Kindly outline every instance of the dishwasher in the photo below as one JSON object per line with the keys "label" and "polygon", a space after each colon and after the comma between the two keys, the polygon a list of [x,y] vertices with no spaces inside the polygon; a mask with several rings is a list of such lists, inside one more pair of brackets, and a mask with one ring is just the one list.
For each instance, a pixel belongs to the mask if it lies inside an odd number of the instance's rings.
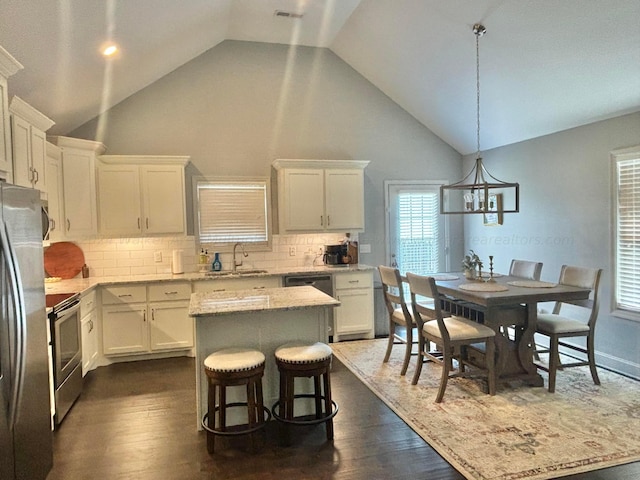
{"label": "dishwasher", "polygon": [[[312,286],[325,293],[333,297],[333,287],[332,276],[329,274],[299,274],[297,275],[288,275],[284,276],[284,287],[305,286]],[[329,322],[328,331],[329,341],[332,341],[333,323],[333,309],[329,309]]]}

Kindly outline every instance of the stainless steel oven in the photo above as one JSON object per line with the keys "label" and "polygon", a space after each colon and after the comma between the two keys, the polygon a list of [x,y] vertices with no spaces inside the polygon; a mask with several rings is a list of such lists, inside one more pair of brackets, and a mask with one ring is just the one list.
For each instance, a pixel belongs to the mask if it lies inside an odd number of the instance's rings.
{"label": "stainless steel oven", "polygon": [[81,345],[80,298],[79,294],[61,294],[58,298],[47,296],[48,303],[53,303],[53,309],[49,317],[51,331],[52,355],[52,365],[55,394],[55,413],[54,418],[56,426],[60,424],[82,391],[82,350]]}

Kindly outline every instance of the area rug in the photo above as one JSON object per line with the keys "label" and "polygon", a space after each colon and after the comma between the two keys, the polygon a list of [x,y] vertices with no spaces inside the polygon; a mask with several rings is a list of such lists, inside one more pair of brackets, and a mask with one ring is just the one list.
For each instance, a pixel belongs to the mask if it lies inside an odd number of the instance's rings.
{"label": "area rug", "polygon": [[640,460],[640,382],[600,369],[601,386],[594,385],[587,367],[572,368],[557,373],[556,393],[548,393],[545,387],[532,387],[521,385],[502,386],[494,397],[482,392],[480,382],[467,378],[450,379],[442,403],[434,402],[439,383],[441,368],[437,365],[425,363],[417,386],[410,385],[417,356],[413,358],[406,376],[400,376],[404,348],[396,345],[388,363],[382,364],[387,340],[379,339],[336,343],[332,344],[335,356],[443,457],[466,478],[480,480],[551,479]]}

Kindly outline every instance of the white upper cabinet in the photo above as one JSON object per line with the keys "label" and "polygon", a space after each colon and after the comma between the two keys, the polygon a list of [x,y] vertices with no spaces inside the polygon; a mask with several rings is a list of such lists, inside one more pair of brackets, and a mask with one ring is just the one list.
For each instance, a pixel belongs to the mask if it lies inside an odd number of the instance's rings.
{"label": "white upper cabinet", "polygon": [[45,175],[47,179],[48,206],[49,224],[49,240],[53,242],[62,241],[65,237],[64,228],[64,196],[63,185],[62,156],[61,149],[50,142],[46,142],[46,154]]}
{"label": "white upper cabinet", "polygon": [[13,154],[13,180],[15,184],[40,190],[46,197],[47,189],[47,184],[45,164],[46,160],[46,131],[53,126],[54,122],[15,95],[11,101],[9,109],[11,116],[11,135]]}
{"label": "white upper cabinet", "polygon": [[65,237],[69,240],[96,236],[97,232],[97,216],[95,170],[96,156],[102,154],[105,150],[105,146],[99,142],[58,136],[48,138],[52,143],[61,148],[63,174],[64,222],[64,229]]}
{"label": "white upper cabinet", "polygon": [[280,233],[336,231],[360,232],[364,230],[364,169],[369,162],[350,160],[306,160],[278,159],[272,163],[278,174],[278,212]]}
{"label": "white upper cabinet", "polygon": [[0,45],[0,178],[10,181],[12,180],[12,154],[11,139],[10,118],[8,96],[8,84],[7,79],[23,68],[21,64],[3,48]]}
{"label": "white upper cabinet", "polygon": [[186,233],[185,218],[185,196],[184,169],[190,158],[183,156],[119,156],[107,155],[101,157],[98,166],[98,199],[100,234],[106,236],[130,236],[143,235],[182,234]]}

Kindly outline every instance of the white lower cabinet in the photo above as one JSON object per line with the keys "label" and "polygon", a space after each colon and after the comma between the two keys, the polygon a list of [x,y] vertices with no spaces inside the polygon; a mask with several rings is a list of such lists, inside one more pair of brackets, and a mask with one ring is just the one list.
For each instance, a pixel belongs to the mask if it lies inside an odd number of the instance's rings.
{"label": "white lower cabinet", "polygon": [[102,295],[102,326],[103,352],[105,356],[131,354],[142,354],[192,348],[194,344],[193,321],[188,315],[188,308],[191,286],[189,282],[162,282],[146,285],[124,285],[104,287]]}
{"label": "white lower cabinet", "polygon": [[96,367],[99,353],[98,332],[98,312],[96,306],[96,291],[93,290],[82,296],[80,303],[81,327],[82,357],[82,375],[84,376]]}
{"label": "white lower cabinet", "polygon": [[334,309],[334,330],[333,339],[335,343],[345,337],[349,339],[362,338],[374,338],[374,311],[373,288],[373,276],[371,271],[361,271],[357,272],[334,273],[334,297],[342,303]]}

